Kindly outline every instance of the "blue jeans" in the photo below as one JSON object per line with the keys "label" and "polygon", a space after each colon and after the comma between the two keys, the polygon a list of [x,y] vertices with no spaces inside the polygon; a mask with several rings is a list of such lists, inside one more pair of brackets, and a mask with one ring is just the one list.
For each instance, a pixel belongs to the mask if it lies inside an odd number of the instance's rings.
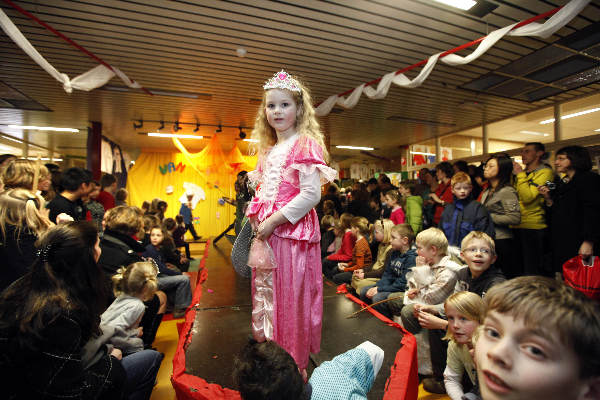
{"label": "blue jeans", "polygon": [[[375,303],[382,300],[387,299],[391,292],[381,292],[378,290],[377,294],[374,295],[372,299],[370,299],[366,296],[366,292],[373,287],[377,285],[371,285],[363,288],[360,293],[360,299],[369,304]],[[373,306],[372,308],[389,318],[392,318],[392,314],[390,309],[388,307],[388,303],[384,303]]]}
{"label": "blue jeans", "polygon": [[163,357],[162,353],[152,350],[144,350],[129,355],[122,358],[121,363],[127,374],[127,391],[129,400],[147,400],[150,398],[156,379],[157,374]]}
{"label": "blue jeans", "polygon": [[[165,291],[169,298],[173,300],[175,309],[185,309],[191,304],[192,296],[190,282],[188,275],[174,275],[172,276],[158,276],[158,284],[159,290]],[[174,290],[174,298],[172,297]]]}

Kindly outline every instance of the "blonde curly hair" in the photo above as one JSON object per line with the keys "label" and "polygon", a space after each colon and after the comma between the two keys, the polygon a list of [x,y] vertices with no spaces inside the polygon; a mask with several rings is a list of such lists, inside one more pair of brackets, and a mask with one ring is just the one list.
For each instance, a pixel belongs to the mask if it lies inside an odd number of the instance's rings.
{"label": "blonde curly hair", "polygon": [[[278,89],[288,91],[291,95],[297,106],[296,121],[296,129],[299,134],[308,136],[312,138],[319,144],[323,151],[323,156],[326,162],[328,159],[328,153],[325,147],[324,140],[324,136],[320,129],[320,126],[316,116],[311,95],[306,85],[294,75],[293,77],[301,90],[298,92],[285,89]],[[266,106],[266,94],[273,88],[263,92],[261,104],[258,110],[251,138],[258,140],[256,147],[259,155],[266,153],[270,147],[276,144],[277,140],[276,131],[268,123],[265,110]]]}

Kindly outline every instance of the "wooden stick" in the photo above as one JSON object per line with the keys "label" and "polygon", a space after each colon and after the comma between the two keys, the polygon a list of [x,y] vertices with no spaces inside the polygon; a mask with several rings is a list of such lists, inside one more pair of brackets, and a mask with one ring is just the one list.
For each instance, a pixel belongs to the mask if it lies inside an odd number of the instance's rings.
{"label": "wooden stick", "polygon": [[357,311],[351,314],[346,317],[347,319],[355,317],[358,314],[376,305],[384,303],[392,300],[396,300],[402,297],[392,297],[390,298],[384,299],[371,304],[366,307],[364,307]]}

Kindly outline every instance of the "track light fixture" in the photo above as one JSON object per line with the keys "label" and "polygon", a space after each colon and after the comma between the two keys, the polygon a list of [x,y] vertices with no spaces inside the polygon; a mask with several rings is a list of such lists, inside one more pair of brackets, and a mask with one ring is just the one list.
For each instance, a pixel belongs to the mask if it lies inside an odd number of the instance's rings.
{"label": "track light fixture", "polygon": [[219,123],[218,128],[215,132],[217,133],[221,133],[222,131],[222,125],[220,124]]}
{"label": "track light fixture", "polygon": [[158,130],[160,130],[164,129],[164,127],[165,125],[163,120],[160,121],[160,127],[159,125]]}
{"label": "track light fixture", "polygon": [[237,128],[239,128],[239,135],[240,139],[245,139],[247,135],[245,134],[247,133],[243,132],[243,128],[241,126]]}
{"label": "track light fixture", "polygon": [[196,124],[196,128],[192,131],[195,133],[199,131],[200,127],[200,123],[197,122]]}
{"label": "track light fixture", "polygon": [[173,126],[174,133],[175,132],[177,132],[182,129],[179,125],[179,121],[176,121]]}
{"label": "track light fixture", "polygon": [[143,124],[143,120],[141,119],[137,121],[140,123],[136,124],[136,122],[133,122],[133,127],[134,129],[138,129],[142,128]]}

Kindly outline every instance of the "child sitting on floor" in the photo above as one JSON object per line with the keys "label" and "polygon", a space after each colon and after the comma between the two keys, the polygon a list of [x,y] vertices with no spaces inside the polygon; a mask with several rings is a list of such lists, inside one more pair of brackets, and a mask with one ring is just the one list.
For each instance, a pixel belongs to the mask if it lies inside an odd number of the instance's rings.
{"label": "child sitting on floor", "polygon": [[[417,254],[414,248],[412,247],[415,237],[411,227],[407,224],[395,225],[391,230],[391,245],[392,249],[386,259],[382,278],[375,284],[371,286],[366,286],[361,290],[360,295],[361,299],[368,303],[375,303],[387,299],[391,296],[395,297],[399,296],[401,305],[401,298],[406,290],[406,274],[411,268],[415,266],[415,261]],[[377,304],[373,308],[390,319],[394,310],[390,307],[390,302],[395,302],[396,300]]]}
{"label": "child sitting on floor", "polygon": [[[480,399],[477,386],[477,374],[471,353],[473,349],[473,343],[472,338],[478,327],[483,321],[483,300],[474,292],[456,292],[448,298],[444,304],[445,311],[448,321],[448,330],[444,339],[449,340],[446,367],[444,374],[444,382],[447,394],[453,400],[461,400],[465,399],[472,400]],[[465,371],[468,376],[473,388],[466,396],[462,382]]]}
{"label": "child sitting on floor", "polygon": [[137,262],[121,268],[112,277],[116,298],[101,316],[101,328],[110,327],[114,332],[108,342],[122,351],[124,355],[141,351],[145,348],[142,339],[143,331],[139,325],[145,310],[144,301],[150,300],[158,289],[157,275],[158,271],[152,262]]}
{"label": "child sitting on floor", "polygon": [[271,399],[301,400],[316,399],[365,400],[381,367],[384,356],[384,350],[368,341],[330,360],[324,362],[314,370],[307,384],[303,381],[297,365],[291,355],[273,341],[267,341],[258,343],[252,339],[244,348],[234,362],[233,376],[243,400]]}
{"label": "child sitting on floor", "polygon": [[334,244],[336,238],[335,229],[335,218],[331,215],[324,215],[321,219],[320,223],[321,233],[321,239],[320,243],[321,247],[321,258],[325,258],[329,254],[328,250],[332,244]]}
{"label": "child sitting on floor", "polygon": [[600,308],[598,304],[559,281],[539,276],[527,276],[516,278],[494,286],[484,298],[485,307],[483,328],[475,346],[475,360],[480,391],[484,400],[507,398],[518,400],[542,399],[547,400],[590,400],[600,398]]}
{"label": "child sitting on floor", "polygon": [[334,253],[322,260],[322,270],[324,275],[330,278],[332,277],[332,272],[337,271],[337,264],[340,262],[347,262],[351,260],[354,246],[356,238],[351,231],[350,226],[353,216],[352,214],[344,213],[340,217],[339,221],[340,223],[340,230],[343,231],[343,235],[341,247]]}
{"label": "child sitting on floor", "polygon": [[401,204],[402,202],[402,198],[397,190],[388,190],[385,195],[385,201],[387,205],[391,208],[391,213],[389,219],[393,221],[395,225],[401,224],[405,223],[405,214]]}
{"label": "child sitting on floor", "polygon": [[167,264],[161,251],[161,249],[165,235],[161,227],[157,226],[151,229],[150,234],[150,244],[147,245],[145,251],[141,256],[152,258],[158,266],[159,271],[158,278],[159,289],[167,293],[167,299],[174,304],[173,318],[177,318],[184,317],[186,308],[190,305],[192,298],[190,280],[188,276],[183,274],[176,268]]}
{"label": "child sitting on floor", "polygon": [[371,229],[368,220],[364,217],[354,217],[351,222],[351,232],[356,238],[356,240],[353,251],[353,256],[351,261],[347,263],[338,263],[337,267],[338,273],[333,275],[333,279],[336,284],[350,283],[353,275],[353,271],[364,268],[371,265],[372,260],[372,256],[368,241],[367,239],[370,234]]}
{"label": "child sitting on floor", "polygon": [[394,225],[392,221],[388,219],[386,220],[377,220],[374,224],[374,240],[379,243],[377,253],[376,260],[373,264],[362,269],[358,269],[353,272],[352,282],[351,285],[359,295],[365,286],[371,286],[381,279],[385,269],[385,261],[389,252],[393,249],[390,243],[391,239],[391,232]]}

